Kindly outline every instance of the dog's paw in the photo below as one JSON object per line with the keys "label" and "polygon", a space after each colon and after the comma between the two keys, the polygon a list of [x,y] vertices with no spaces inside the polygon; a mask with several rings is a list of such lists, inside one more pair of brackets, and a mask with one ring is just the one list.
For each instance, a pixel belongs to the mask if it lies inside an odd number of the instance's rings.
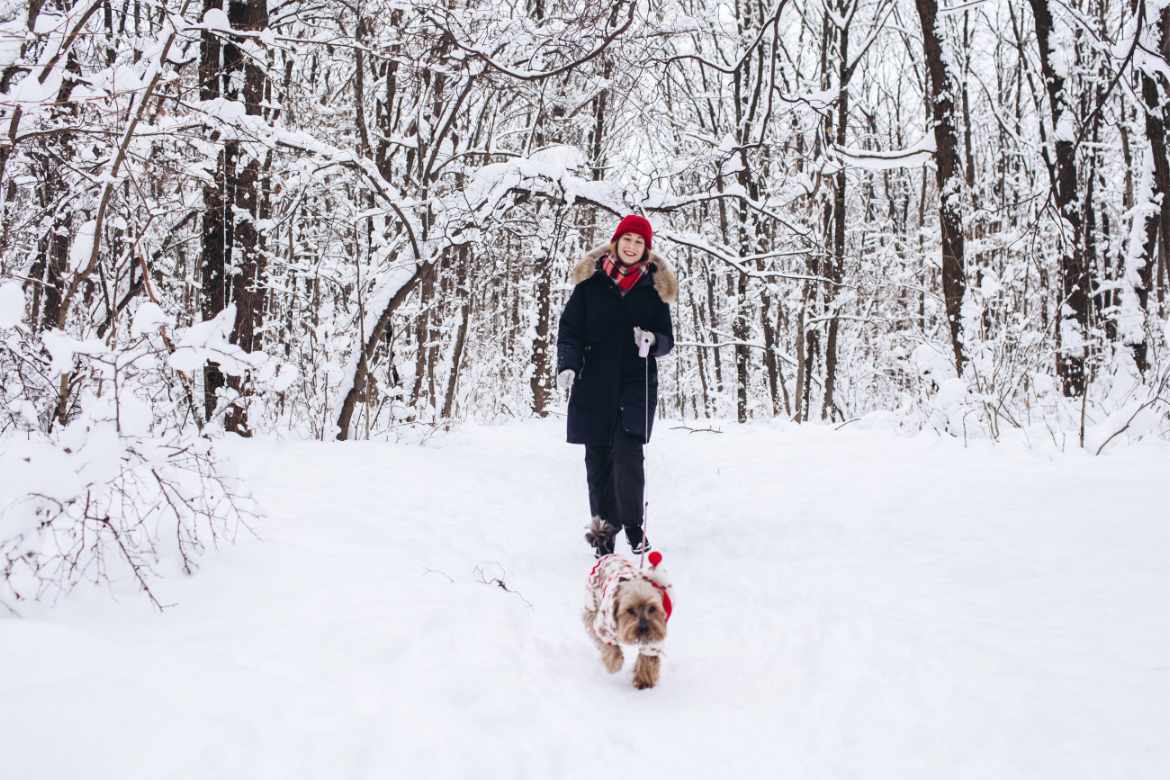
{"label": "dog's paw", "polygon": [[623,653],[619,645],[604,645],[602,648],[602,658],[603,664],[608,672],[615,673],[621,670],[624,660]]}
{"label": "dog's paw", "polygon": [[654,687],[658,682],[660,671],[660,657],[639,655],[635,664],[633,684],[635,688],[640,690]]}

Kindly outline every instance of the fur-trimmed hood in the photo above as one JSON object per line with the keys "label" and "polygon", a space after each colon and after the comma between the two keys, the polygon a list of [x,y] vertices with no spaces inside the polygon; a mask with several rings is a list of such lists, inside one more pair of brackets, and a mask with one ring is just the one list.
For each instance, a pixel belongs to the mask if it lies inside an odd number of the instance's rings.
{"label": "fur-trimmed hood", "polygon": [[[663,302],[668,304],[672,303],[677,299],[678,289],[678,281],[674,272],[661,256],[651,250],[649,262],[653,268],[653,284]],[[597,261],[610,250],[611,244],[607,243],[588,251],[573,268],[571,277],[574,284],[579,284],[588,279],[595,273]]]}

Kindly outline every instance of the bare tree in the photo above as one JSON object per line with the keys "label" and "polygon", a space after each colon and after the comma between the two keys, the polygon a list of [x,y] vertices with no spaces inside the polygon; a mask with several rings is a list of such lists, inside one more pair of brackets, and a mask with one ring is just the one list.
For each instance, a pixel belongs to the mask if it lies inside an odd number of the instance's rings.
{"label": "bare tree", "polygon": [[1088,335],[1089,303],[1089,279],[1085,265],[1081,240],[1081,217],[1077,201],[1078,187],[1075,140],[1076,130],[1073,109],[1068,100],[1065,78],[1053,63],[1054,24],[1048,0],[1029,0],[1033,13],[1042,74],[1049,104],[1051,137],[1055,155],[1054,161],[1045,147],[1043,154],[1052,184],[1051,194],[1058,217],[1068,228],[1062,232],[1061,283],[1061,300],[1058,319],[1060,324],[1057,368],[1065,395],[1079,397],[1085,391],[1085,341]]}
{"label": "bare tree", "polygon": [[[936,152],[935,159],[936,181],[938,189],[942,256],[942,282],[946,314],[956,370],[962,377],[964,361],[962,321],[962,310],[965,285],[964,258],[964,232],[960,211],[963,200],[963,175],[960,165],[954,117],[955,112],[954,97],[956,89],[942,50],[943,42],[936,0],[915,0],[922,29],[924,53],[931,91],[928,102]],[[973,177],[973,170],[967,175]]]}

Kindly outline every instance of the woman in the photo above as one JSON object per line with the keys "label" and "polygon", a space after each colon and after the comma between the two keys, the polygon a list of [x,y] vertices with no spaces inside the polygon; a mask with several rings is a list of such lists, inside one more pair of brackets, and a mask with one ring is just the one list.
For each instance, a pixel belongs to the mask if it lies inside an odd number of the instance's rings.
{"label": "woman", "polygon": [[620,221],[610,242],[587,253],[573,271],[574,288],[560,320],[558,336],[558,386],[571,390],[568,413],[567,442],[585,445],[585,463],[592,522],[586,537],[597,557],[613,553],[616,534],[623,526],[633,554],[645,552],[650,546],[643,532],[643,446],[649,440],[657,402],[657,360],[673,349],[673,330],[668,305],[677,297],[677,279],[660,257],[652,252],[652,227],[645,218],[631,214]]}

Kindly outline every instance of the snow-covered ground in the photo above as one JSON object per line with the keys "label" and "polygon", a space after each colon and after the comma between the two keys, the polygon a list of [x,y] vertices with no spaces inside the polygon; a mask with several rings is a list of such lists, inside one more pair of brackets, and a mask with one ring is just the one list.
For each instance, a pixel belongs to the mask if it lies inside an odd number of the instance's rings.
{"label": "snow-covered ground", "polygon": [[[1138,780],[1170,777],[1170,450],[1163,444],[1116,450],[1103,457],[1049,454],[860,430],[728,425],[722,435],[661,428],[649,451],[649,529],[673,578],[675,609],[661,684],[650,692],[632,689],[629,668],[608,676],[580,625],[579,610],[591,557],[581,536],[587,517],[582,449],[562,444],[560,421],[468,428],[417,444],[285,442],[272,439],[230,444],[239,469],[269,513],[251,536],[206,558],[197,577],[160,582],[159,597],[176,605],[160,616],[140,597],[91,591],[0,625],[0,773],[11,778],[248,778],[510,778],[655,777]],[[480,582],[500,577],[514,593]]]}

